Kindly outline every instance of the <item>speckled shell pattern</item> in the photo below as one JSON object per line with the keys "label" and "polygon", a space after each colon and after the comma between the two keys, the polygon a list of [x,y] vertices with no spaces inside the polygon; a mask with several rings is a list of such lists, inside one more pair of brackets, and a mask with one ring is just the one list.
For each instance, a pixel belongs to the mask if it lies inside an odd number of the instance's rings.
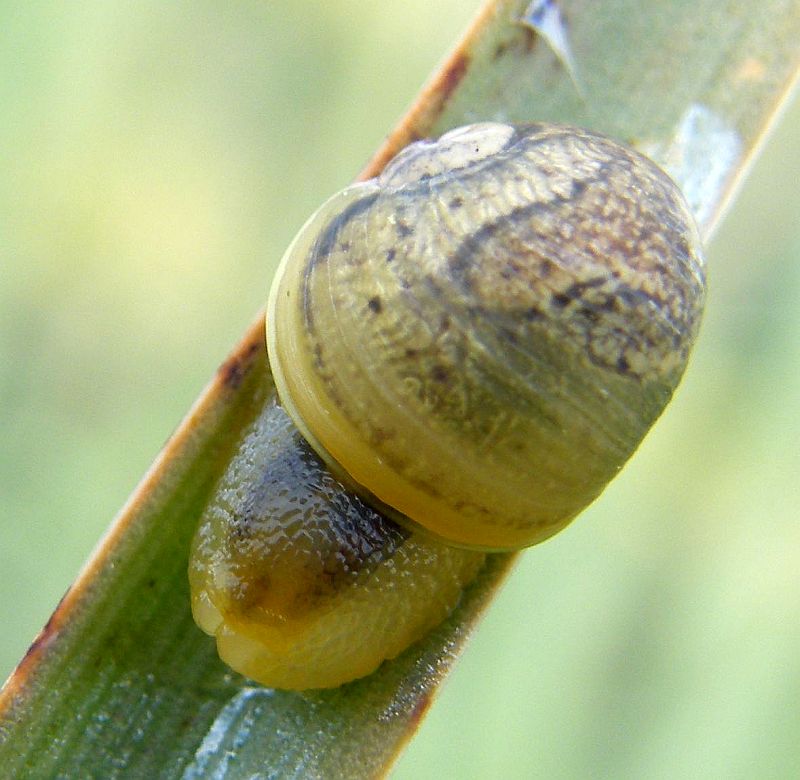
{"label": "speckled shell pattern", "polygon": [[274,331],[270,354],[282,398],[315,448],[347,474],[362,493],[452,543],[489,549],[508,549],[535,543],[555,533],[597,496],[633,452],[674,392],[699,326],[705,287],[700,241],[690,213],[676,185],[652,161],[604,137],[570,127],[536,124],[517,126],[486,123],[408,147],[377,180],[353,186],[331,199],[309,222],[290,249],[269,310]]}

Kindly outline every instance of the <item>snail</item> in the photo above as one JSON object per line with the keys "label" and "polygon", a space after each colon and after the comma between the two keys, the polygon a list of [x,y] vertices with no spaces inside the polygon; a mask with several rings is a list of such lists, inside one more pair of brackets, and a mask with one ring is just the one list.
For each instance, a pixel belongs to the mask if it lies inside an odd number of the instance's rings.
{"label": "snail", "polygon": [[266,403],[217,486],[194,539],[189,570],[195,621],[216,638],[220,655],[231,667],[268,686],[299,689],[336,686],[369,673],[446,618],[491,551],[518,550],[554,535],[595,499],[629,458],[674,393],[698,331],[706,289],[700,237],[680,190],[654,162],[606,137],[573,127],[544,124],[510,125],[486,121],[409,145],[375,179],[352,185],[328,200],[303,226],[285,254],[271,289],[267,312],[267,348],[278,398]]}

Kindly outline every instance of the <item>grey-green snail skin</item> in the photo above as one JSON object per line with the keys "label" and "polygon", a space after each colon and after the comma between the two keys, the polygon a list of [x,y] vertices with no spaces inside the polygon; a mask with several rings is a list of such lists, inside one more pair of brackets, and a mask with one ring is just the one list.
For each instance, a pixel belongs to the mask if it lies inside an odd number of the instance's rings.
{"label": "grey-green snail skin", "polygon": [[698,330],[706,289],[698,232],[678,187],[651,160],[602,136],[565,125],[481,123],[407,146],[376,179],[350,186],[330,199],[309,219],[287,251],[273,285],[267,311],[267,348],[280,402],[270,403],[253,424],[204,513],[193,544],[190,574],[195,620],[216,638],[221,657],[233,668],[269,686],[298,689],[336,686],[369,673],[445,619],[483,563],[485,551],[513,550],[540,542],[564,527],[600,493],[629,458],[674,392]]}

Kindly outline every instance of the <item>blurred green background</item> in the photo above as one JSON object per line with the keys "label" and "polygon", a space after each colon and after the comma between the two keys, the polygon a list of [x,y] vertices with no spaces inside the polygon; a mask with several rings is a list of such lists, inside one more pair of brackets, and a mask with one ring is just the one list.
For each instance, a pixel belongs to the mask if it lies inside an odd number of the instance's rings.
{"label": "blurred green background", "polygon": [[[79,3],[0,3],[0,679],[10,671],[162,444],[263,302],[273,268],[293,233],[312,209],[356,174],[476,9],[477,0],[381,2],[362,0],[221,3],[85,0]],[[800,104],[794,105],[775,134],[710,251],[711,295],[700,345],[675,402],[624,474],[574,526],[523,558],[394,774],[397,778],[800,777],[800,194]]]}

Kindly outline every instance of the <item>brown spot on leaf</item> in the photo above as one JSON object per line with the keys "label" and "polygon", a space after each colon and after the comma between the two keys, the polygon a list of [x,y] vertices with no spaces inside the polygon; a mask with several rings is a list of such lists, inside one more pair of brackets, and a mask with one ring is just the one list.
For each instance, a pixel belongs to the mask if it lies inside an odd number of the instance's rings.
{"label": "brown spot on leaf", "polygon": [[493,53],[493,59],[498,60],[508,53],[517,51],[519,50],[526,54],[530,54],[534,49],[539,37],[535,31],[527,25],[521,24],[521,33],[498,43]]}
{"label": "brown spot on leaf", "polygon": [[432,698],[430,693],[426,691],[420,695],[411,712],[409,718],[409,727],[413,730],[424,716],[430,706]]}
{"label": "brown spot on leaf", "polygon": [[222,364],[218,370],[220,376],[224,385],[232,389],[237,389],[241,384],[247,374],[254,364],[254,358],[262,347],[261,343],[251,343],[244,352],[235,354]]}
{"label": "brown spot on leaf", "polygon": [[29,675],[34,669],[37,662],[59,635],[60,630],[63,623],[62,606],[71,589],[71,586],[64,594],[45,625],[35,638],[7,682],[8,693],[23,686]]}
{"label": "brown spot on leaf", "polygon": [[442,74],[440,81],[437,86],[440,95],[439,105],[444,105],[467,72],[469,63],[469,58],[464,52],[459,52],[447,65]]}

